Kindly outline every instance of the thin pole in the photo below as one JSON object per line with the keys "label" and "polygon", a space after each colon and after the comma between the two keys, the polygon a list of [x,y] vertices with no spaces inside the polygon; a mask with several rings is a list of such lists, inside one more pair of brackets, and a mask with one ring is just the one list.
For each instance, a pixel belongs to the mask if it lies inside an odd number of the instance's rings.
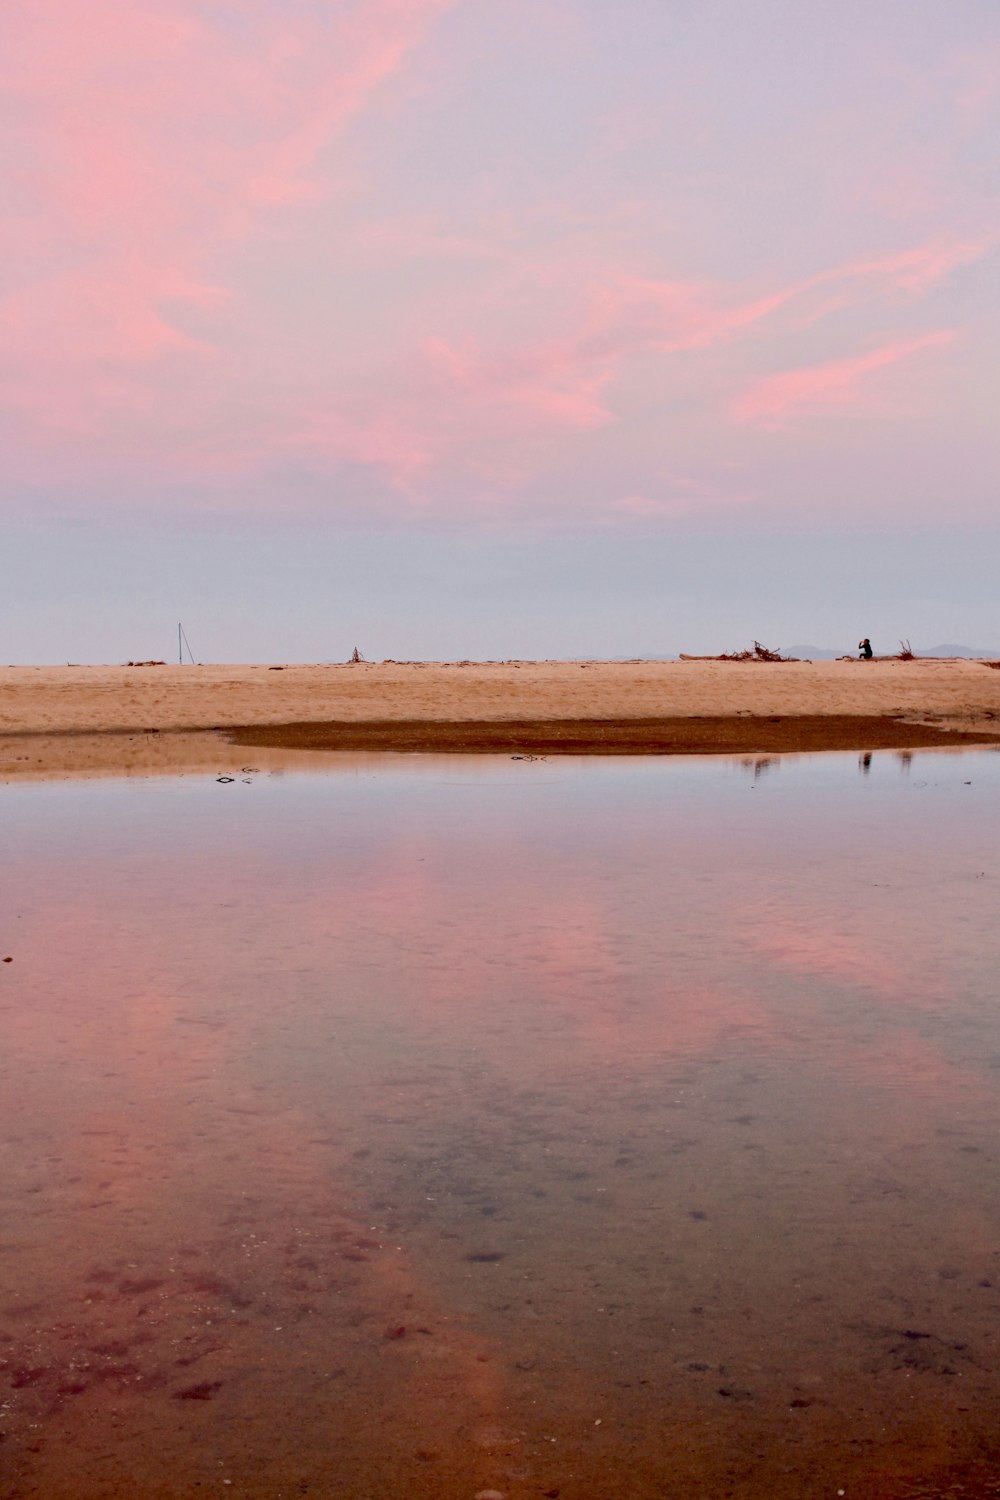
{"label": "thin pole", "polygon": [[[183,646],[186,647],[190,661],[192,665],[196,664],[188,639],[181,625],[179,625],[179,653],[181,649],[180,643],[183,642]],[[180,654],[181,663],[183,663],[183,655]]]}
{"label": "thin pole", "polygon": [[180,623],[178,623],[178,656],[179,664],[183,664],[182,641],[182,628]]}

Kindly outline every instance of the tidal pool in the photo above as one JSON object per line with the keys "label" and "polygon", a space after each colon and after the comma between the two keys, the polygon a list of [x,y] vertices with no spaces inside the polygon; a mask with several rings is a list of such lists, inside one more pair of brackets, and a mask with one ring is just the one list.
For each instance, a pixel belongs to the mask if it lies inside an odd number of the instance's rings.
{"label": "tidal pool", "polygon": [[0,1052],[0,1492],[6,1500],[152,1496],[521,1497],[983,1496],[1000,1494],[1000,1174],[1000,754],[989,752],[729,760],[320,759],[287,775],[233,766],[233,776],[2,786],[0,794]]}

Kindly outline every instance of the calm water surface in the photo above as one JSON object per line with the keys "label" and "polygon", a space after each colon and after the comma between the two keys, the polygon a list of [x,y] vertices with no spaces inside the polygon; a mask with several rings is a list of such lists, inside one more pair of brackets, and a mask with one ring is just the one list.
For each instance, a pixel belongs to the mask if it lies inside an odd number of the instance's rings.
{"label": "calm water surface", "polygon": [[1000,754],[985,752],[703,761],[317,760],[315,772],[0,787],[0,1037],[0,1493],[4,1498],[137,1496],[538,1497],[997,1495],[1000,1323],[1000,935]]}

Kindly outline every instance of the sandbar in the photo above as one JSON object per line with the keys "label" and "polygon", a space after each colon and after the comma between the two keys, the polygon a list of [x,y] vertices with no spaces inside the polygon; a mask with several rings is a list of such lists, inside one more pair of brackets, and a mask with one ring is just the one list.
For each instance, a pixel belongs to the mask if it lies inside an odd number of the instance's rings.
{"label": "sandbar", "polygon": [[368,662],[328,665],[299,664],[16,667],[0,668],[0,778],[217,769],[233,760],[234,746],[301,752],[331,751],[532,754],[758,753],[1000,744],[1000,672],[980,661],[924,659],[912,661],[760,663],[651,661]]}

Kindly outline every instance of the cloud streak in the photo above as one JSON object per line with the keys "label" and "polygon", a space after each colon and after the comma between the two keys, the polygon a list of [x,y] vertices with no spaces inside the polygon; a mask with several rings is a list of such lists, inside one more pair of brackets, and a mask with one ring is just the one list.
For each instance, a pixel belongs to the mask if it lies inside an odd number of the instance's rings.
{"label": "cloud streak", "polygon": [[782,372],[758,381],[737,398],[733,406],[733,416],[737,422],[753,423],[772,430],[780,430],[792,415],[817,412],[862,401],[866,391],[866,378],[875,372],[897,364],[925,351],[954,345],[957,337],[957,330],[939,330],[927,334],[886,344],[861,355]]}

